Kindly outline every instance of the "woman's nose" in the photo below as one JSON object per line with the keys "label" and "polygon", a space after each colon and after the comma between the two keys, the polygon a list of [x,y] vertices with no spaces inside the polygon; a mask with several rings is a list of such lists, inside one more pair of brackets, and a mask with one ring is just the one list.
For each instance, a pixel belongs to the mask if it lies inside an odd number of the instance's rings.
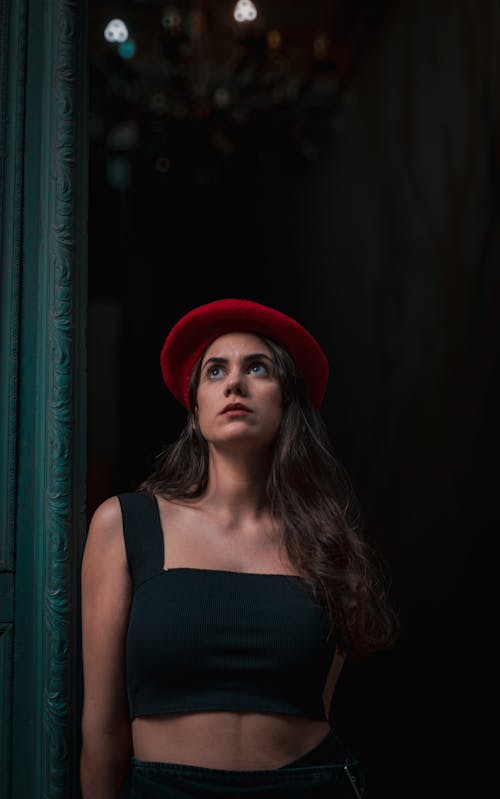
{"label": "woman's nose", "polygon": [[244,386],[241,380],[232,379],[234,380],[229,380],[225,388],[224,392],[225,396],[229,396],[232,393],[239,395],[243,395],[245,391]]}

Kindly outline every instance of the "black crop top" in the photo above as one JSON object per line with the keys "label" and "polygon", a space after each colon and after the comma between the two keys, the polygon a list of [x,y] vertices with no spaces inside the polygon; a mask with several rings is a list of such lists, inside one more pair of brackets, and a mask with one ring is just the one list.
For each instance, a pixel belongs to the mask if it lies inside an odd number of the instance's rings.
{"label": "black crop top", "polygon": [[126,552],[133,585],[133,593],[126,643],[127,686],[130,718],[145,715],[202,710],[220,710],[282,713],[326,720],[322,695],[336,644],[328,634],[327,612],[315,602],[303,578],[281,574],[263,574],[183,567],[164,570],[163,536],[157,500],[144,493],[118,494],[122,512]]}

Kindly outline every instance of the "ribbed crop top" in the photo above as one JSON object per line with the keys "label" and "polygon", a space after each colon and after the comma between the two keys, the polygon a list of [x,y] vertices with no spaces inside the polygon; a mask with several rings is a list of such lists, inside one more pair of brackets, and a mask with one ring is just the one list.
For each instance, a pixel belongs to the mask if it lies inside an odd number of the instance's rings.
{"label": "ribbed crop top", "polygon": [[146,715],[203,710],[220,710],[282,713],[326,720],[322,696],[336,644],[329,635],[326,611],[314,601],[309,587],[301,577],[279,574],[264,574],[182,567],[164,570],[163,535],[157,500],[144,493],[132,492],[118,495],[122,512],[125,544],[133,591],[126,642],[127,687],[130,718]]}

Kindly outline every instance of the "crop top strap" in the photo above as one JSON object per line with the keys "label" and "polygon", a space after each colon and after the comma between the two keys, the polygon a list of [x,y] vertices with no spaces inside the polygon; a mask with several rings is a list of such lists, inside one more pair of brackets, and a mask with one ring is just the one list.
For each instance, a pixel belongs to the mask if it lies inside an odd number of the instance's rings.
{"label": "crop top strap", "polygon": [[146,493],[138,492],[129,492],[117,494],[121,507],[125,547],[134,590],[147,579],[159,573],[163,568],[163,536],[158,504],[155,498]]}

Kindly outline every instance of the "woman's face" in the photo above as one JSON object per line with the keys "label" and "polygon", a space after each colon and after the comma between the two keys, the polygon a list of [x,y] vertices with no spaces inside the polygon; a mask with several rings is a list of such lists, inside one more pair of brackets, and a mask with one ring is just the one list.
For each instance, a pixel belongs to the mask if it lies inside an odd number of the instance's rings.
{"label": "woman's face", "polygon": [[274,369],[271,351],[259,336],[249,333],[237,332],[220,336],[208,348],[203,357],[197,394],[197,415],[200,431],[209,443],[267,448],[275,439],[282,417],[282,392]]}

